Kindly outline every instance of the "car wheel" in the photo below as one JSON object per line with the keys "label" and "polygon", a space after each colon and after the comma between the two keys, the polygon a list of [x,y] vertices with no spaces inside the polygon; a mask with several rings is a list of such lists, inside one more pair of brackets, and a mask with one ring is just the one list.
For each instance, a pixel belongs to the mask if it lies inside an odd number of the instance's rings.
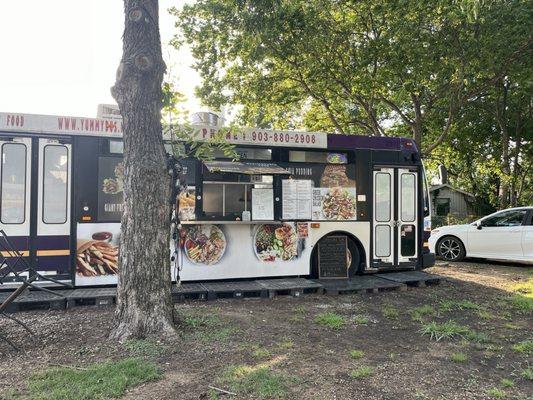
{"label": "car wheel", "polygon": [[440,240],[437,247],[437,254],[443,259],[447,261],[460,261],[465,258],[466,252],[464,246],[460,240],[456,238],[451,236],[447,236]]}

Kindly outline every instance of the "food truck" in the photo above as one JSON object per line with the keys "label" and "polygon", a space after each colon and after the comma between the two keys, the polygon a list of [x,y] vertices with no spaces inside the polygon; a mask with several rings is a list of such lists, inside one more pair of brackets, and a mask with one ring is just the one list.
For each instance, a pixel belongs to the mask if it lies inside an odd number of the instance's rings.
{"label": "food truck", "polygon": [[[406,138],[347,135],[248,128],[236,130],[223,127],[194,125],[194,140],[208,140],[215,135],[221,135],[234,146],[240,160],[234,162],[215,150],[214,159],[208,161],[192,158],[182,159],[186,188],[180,192],[178,214],[182,228],[182,267],[179,275],[182,281],[198,281],[291,276],[301,276],[319,279],[350,279],[359,274],[420,269],[433,265],[435,259],[428,249],[430,211],[423,165],[414,141]],[[114,285],[117,281],[124,176],[121,120],[12,113],[0,113],[0,148],[2,160],[0,168],[0,227],[22,256],[40,273],[79,286]]]}

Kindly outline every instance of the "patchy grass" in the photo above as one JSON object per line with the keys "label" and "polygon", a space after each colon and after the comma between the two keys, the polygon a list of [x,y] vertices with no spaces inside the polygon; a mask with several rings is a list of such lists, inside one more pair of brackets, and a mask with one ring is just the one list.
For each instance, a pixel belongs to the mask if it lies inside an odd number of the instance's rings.
{"label": "patchy grass", "polygon": [[475,331],[466,326],[458,324],[454,321],[451,320],[443,323],[440,323],[433,321],[422,325],[420,332],[423,335],[429,335],[431,339],[438,341],[445,339],[461,338],[478,343],[486,343],[489,341],[489,337],[484,333]]}
{"label": "patchy grass", "polygon": [[346,322],[344,317],[335,313],[329,312],[325,312],[327,313],[322,313],[317,315],[314,321],[318,324],[324,326],[337,330],[342,328]]}
{"label": "patchy grass", "polygon": [[513,380],[505,378],[502,378],[500,381],[500,386],[507,388],[511,388],[515,386],[515,384]]}
{"label": "patchy grass", "polygon": [[493,398],[499,399],[504,398],[506,397],[506,393],[500,389],[496,388],[492,388],[487,391],[487,395]]}
{"label": "patchy grass", "polygon": [[399,310],[395,307],[390,305],[386,305],[383,309],[382,312],[383,316],[389,319],[395,319],[399,318],[400,314]]}
{"label": "patchy grass", "polygon": [[458,353],[453,353],[450,358],[453,361],[458,363],[462,363],[467,361],[468,360],[468,356],[464,353],[460,352],[456,352]]}
{"label": "patchy grass", "polygon": [[355,315],[353,319],[356,324],[361,325],[368,325],[369,321],[369,320],[367,317],[358,315],[356,317]]}
{"label": "patchy grass", "polygon": [[290,349],[294,347],[294,342],[288,339],[286,339],[276,345],[280,349]]}
{"label": "patchy grass", "polygon": [[249,396],[261,399],[279,399],[284,398],[288,395],[289,383],[295,379],[286,374],[272,371],[268,366],[264,365],[253,366],[241,365],[228,367],[224,371],[222,377],[217,380],[217,384],[221,384],[227,387],[229,391],[235,392],[240,396]]}
{"label": "patchy grass", "polygon": [[182,316],[183,324],[188,328],[194,332],[190,333],[185,333],[185,337],[190,336],[203,342],[215,342],[228,340],[232,335],[238,331],[237,328],[230,326],[222,321],[216,315],[186,314]]}
{"label": "patchy grass", "polygon": [[253,346],[252,349],[252,357],[257,360],[264,360],[269,358],[273,355],[272,354],[268,349],[258,346]]}
{"label": "patchy grass", "polygon": [[474,302],[469,300],[457,300],[447,299],[449,300],[444,300],[440,302],[439,306],[439,310],[443,312],[455,311],[470,310],[482,310],[481,306]]}
{"label": "patchy grass", "polygon": [[504,326],[506,329],[517,330],[521,328],[519,326],[512,323],[505,323]]}
{"label": "patchy grass", "polygon": [[129,388],[145,382],[159,379],[161,375],[156,365],[145,360],[134,358],[128,358],[117,362],[110,362],[92,365],[87,368],[79,369],[65,367],[48,369],[31,377],[29,384],[29,395],[30,399],[49,400],[100,400],[120,397]]}
{"label": "patchy grass", "polygon": [[364,352],[361,350],[354,349],[350,351],[349,354],[352,359],[359,359],[363,357],[364,356]]}
{"label": "patchy grass", "polygon": [[429,335],[431,339],[438,341],[445,339],[450,339],[458,337],[463,337],[471,330],[466,326],[460,325],[453,321],[448,321],[444,323],[438,323],[434,321],[423,325],[420,331],[421,335]]}
{"label": "patchy grass", "polygon": [[362,366],[355,369],[350,372],[350,377],[355,378],[353,379],[358,379],[366,377],[372,375],[374,372],[373,368],[369,366]]}
{"label": "patchy grass", "polygon": [[513,345],[512,348],[513,350],[520,353],[524,353],[528,354],[532,352],[533,352],[533,340],[526,340]]}
{"label": "patchy grass", "polygon": [[307,311],[306,310],[303,306],[296,306],[298,307],[293,307],[292,310],[294,313],[299,314],[303,314]]}
{"label": "patchy grass", "polygon": [[160,343],[147,339],[128,339],[122,343],[123,347],[129,351],[133,354],[137,356],[150,357],[154,358],[162,355],[165,351],[166,347]]}
{"label": "patchy grass", "polygon": [[422,322],[425,317],[435,316],[436,312],[435,310],[432,306],[428,305],[423,305],[414,309],[411,313],[411,317],[413,321]]}
{"label": "patchy grass", "polygon": [[517,312],[523,314],[529,314],[533,312],[533,278],[529,278],[526,282],[522,282],[515,284],[509,286],[509,290],[514,294],[510,297],[503,299]]}
{"label": "patchy grass", "polygon": [[467,339],[473,342],[479,343],[481,344],[489,342],[489,337],[485,333],[476,331],[469,329],[469,331],[465,335]]}
{"label": "patchy grass", "polygon": [[494,317],[495,316],[491,313],[485,310],[478,310],[476,314],[480,319],[489,320],[493,319]]}
{"label": "patchy grass", "polygon": [[529,368],[522,369],[520,372],[520,376],[528,380],[533,381],[533,368],[531,367],[527,367]]}

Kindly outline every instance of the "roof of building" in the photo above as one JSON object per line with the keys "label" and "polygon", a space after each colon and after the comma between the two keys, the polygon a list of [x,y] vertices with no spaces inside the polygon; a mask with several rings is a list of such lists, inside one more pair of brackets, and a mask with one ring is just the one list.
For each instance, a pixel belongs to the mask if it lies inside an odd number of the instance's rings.
{"label": "roof of building", "polygon": [[449,189],[460,193],[471,197],[476,197],[472,194],[467,192],[460,189],[455,188],[452,186],[448,184],[440,184],[438,185],[430,186],[429,191],[432,192],[436,190],[440,189],[444,187],[449,188]]}

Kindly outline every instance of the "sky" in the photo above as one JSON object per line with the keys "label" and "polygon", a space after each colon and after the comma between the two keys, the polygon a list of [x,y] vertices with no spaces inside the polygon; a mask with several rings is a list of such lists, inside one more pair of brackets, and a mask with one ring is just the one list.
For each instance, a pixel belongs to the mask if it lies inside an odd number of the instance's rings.
{"label": "sky", "polygon": [[[0,2],[0,14],[2,18],[0,25],[0,112],[63,115],[96,117],[97,104],[115,104],[109,88],[114,84],[116,71],[122,52],[122,37],[124,18],[122,0],[4,0]],[[176,51],[165,45],[175,33],[174,20],[166,11],[170,6],[180,7],[184,0],[160,0],[160,28],[164,57],[178,90],[186,95],[185,108],[192,112],[202,110],[199,100],[194,97],[194,87],[200,84],[200,76],[190,66],[194,61],[187,48]]]}

